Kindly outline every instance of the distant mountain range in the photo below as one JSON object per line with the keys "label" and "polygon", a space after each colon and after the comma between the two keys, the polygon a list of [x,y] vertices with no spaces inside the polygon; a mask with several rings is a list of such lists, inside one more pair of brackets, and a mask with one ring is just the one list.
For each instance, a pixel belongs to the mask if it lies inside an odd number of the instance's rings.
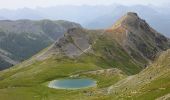
{"label": "distant mountain range", "polygon": [[146,6],[141,5],[127,6],[112,4],[113,5],[103,6],[90,6],[86,5],[82,6],[60,6],[41,8],[32,9],[26,8],[14,10],[10,10],[4,9],[0,10],[0,16],[3,18],[0,18],[1,19],[8,19],[12,20],[25,19],[38,20],[42,19],[61,20],[67,20],[79,23],[83,26],[87,28],[106,28],[111,26],[112,24],[113,23],[125,13],[129,11],[133,11],[138,13],[141,16],[148,22],[156,29],[160,32],[169,37],[170,37],[170,33],[169,32],[170,30],[168,26],[170,26],[169,17],[170,19],[170,12],[166,10],[168,7],[161,8],[150,5]]}
{"label": "distant mountain range", "polygon": [[170,18],[170,13],[168,13],[168,10],[166,14],[164,11],[166,9],[153,8],[152,6],[148,7],[150,6],[144,6],[138,5],[136,6],[132,6],[128,7],[124,6],[118,6],[109,13],[106,14],[102,16],[100,16],[97,18],[89,22],[86,26],[90,27],[91,28],[103,28],[110,27],[112,24],[113,23],[125,13],[129,11],[133,11],[136,12],[143,18],[153,27],[158,31],[169,37],[170,35],[168,27],[170,24],[170,20],[169,22]]}
{"label": "distant mountain range", "polygon": [[81,27],[79,24],[71,22],[60,20],[56,21],[46,20],[35,21],[27,20],[19,20],[15,21],[7,20],[1,20],[0,23],[0,70],[7,68],[16,64],[31,57],[32,56],[48,46],[58,39],[59,37],[63,36],[63,32],[64,34],[67,30],[68,29],[72,28]]}

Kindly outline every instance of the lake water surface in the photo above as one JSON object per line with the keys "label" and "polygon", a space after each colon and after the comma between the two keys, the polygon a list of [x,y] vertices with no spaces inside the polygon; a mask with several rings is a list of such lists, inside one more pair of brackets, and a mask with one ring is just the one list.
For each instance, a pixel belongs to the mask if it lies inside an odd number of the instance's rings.
{"label": "lake water surface", "polygon": [[63,89],[79,89],[84,88],[93,87],[97,85],[96,83],[97,82],[91,79],[87,79],[83,78],[84,79],[65,79],[55,80],[50,82],[49,85],[50,88]]}

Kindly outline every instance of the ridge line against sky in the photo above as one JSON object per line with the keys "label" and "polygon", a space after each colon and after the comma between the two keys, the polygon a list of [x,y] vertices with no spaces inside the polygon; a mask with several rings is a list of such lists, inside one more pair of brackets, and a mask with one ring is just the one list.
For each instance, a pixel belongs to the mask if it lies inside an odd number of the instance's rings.
{"label": "ridge line against sky", "polygon": [[31,8],[44,7],[48,7],[60,5],[104,5],[119,4],[128,6],[133,5],[149,5],[160,6],[164,6],[170,4],[170,0],[140,0],[142,1],[136,0],[0,0],[0,9],[10,9],[27,8]]}

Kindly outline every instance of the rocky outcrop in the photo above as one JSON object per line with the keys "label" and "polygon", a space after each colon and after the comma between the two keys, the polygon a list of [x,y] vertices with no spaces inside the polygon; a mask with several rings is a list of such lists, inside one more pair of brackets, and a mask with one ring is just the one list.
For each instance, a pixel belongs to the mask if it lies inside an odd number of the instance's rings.
{"label": "rocky outcrop", "polygon": [[85,29],[79,28],[73,28],[71,29],[70,29],[65,33],[63,38],[59,39],[55,44],[51,51],[57,51],[64,54],[65,55],[72,58],[78,56],[80,56],[84,51],[90,47],[90,38],[87,31]]}

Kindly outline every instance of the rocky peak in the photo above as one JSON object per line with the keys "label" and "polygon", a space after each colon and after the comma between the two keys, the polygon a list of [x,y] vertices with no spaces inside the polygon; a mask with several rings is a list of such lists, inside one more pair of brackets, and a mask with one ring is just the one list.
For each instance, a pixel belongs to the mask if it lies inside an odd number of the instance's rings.
{"label": "rocky peak", "polygon": [[[136,13],[130,12],[127,13],[115,23],[111,29],[111,34],[116,41],[121,45],[122,45],[127,52],[131,55],[140,55],[140,58],[144,57],[144,58],[153,60],[157,54],[158,53],[163,50],[165,50],[169,48],[170,47],[168,42],[169,40],[164,36],[159,33],[147,24],[147,22],[139,17]],[[133,53],[136,52],[136,54]],[[136,57],[135,59],[137,59]]]}
{"label": "rocky peak", "polygon": [[123,17],[122,17],[114,24],[112,28],[114,29],[117,28],[121,27],[126,29],[130,29],[128,28],[133,29],[135,29],[133,28],[138,29],[147,29],[148,30],[150,28],[148,24],[147,25],[146,21],[140,18],[137,13],[131,12],[126,13]]}

